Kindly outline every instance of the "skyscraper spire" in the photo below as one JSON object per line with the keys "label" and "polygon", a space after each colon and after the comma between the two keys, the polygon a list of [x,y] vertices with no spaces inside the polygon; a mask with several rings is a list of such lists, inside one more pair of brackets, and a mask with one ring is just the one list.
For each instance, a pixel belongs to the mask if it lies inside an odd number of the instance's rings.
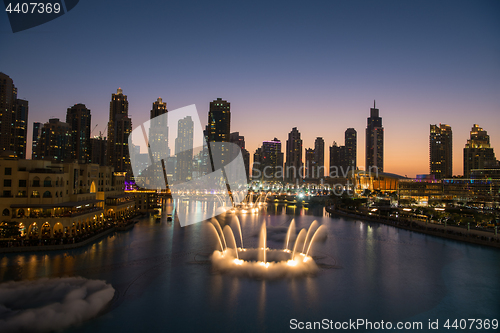
{"label": "skyscraper spire", "polygon": [[374,108],[376,108],[375,103],[375,98],[374,101]]}

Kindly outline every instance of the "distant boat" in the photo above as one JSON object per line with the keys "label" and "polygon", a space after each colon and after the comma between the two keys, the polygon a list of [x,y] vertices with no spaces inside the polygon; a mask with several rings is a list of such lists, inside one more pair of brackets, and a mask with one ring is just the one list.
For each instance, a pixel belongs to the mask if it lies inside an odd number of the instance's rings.
{"label": "distant boat", "polygon": [[161,217],[162,213],[161,208],[156,208],[154,211],[154,217],[156,222],[159,223],[161,221]]}

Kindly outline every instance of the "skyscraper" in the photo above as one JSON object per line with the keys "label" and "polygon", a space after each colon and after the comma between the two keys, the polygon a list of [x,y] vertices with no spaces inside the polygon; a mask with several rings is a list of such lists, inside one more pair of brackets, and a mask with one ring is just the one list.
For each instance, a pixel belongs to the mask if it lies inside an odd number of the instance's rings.
{"label": "skyscraper", "polygon": [[72,149],[71,158],[80,163],[89,163],[91,158],[91,144],[90,140],[91,128],[91,116],[90,109],[87,109],[84,104],[77,104],[67,109],[66,123],[70,125],[71,131],[71,145]]}
{"label": "skyscraper", "polygon": [[151,153],[155,161],[159,161],[166,156],[160,156],[166,153],[167,157],[170,156],[170,150],[168,144],[168,134],[169,134],[167,121],[167,117],[158,117],[165,114],[168,112],[167,103],[163,102],[160,96],[153,104],[150,113],[149,143]]}
{"label": "skyscraper", "polygon": [[261,180],[262,178],[262,148],[260,147],[261,148],[257,148],[253,156],[252,175],[252,179],[255,180]]}
{"label": "skyscraper", "polygon": [[383,153],[384,141],[384,129],[382,126],[382,119],[379,115],[379,110],[375,106],[375,100],[374,102],[374,107],[370,109],[370,116],[367,120],[366,137],[366,155],[365,170],[368,172],[383,172],[384,152]]}
{"label": "skyscraper", "polygon": [[262,180],[269,181],[283,181],[283,154],[281,150],[281,141],[275,138],[270,141],[264,141],[262,145],[261,167],[262,173]]}
{"label": "skyscraper", "polygon": [[129,176],[131,173],[130,156],[128,146],[128,138],[132,128],[131,120],[128,116],[128,105],[127,96],[123,94],[122,89],[118,88],[116,94],[112,94],[112,98],[110,102],[110,110],[108,126],[108,135],[107,160],[109,165],[114,167],[115,172],[127,172]]}
{"label": "skyscraper", "polygon": [[324,139],[321,137],[317,137],[315,141],[314,156],[314,160],[315,164],[314,173],[309,176],[312,177],[316,179],[325,177],[324,176],[325,167],[324,158]]}
{"label": "skyscraper", "polygon": [[305,151],[305,173],[304,178],[308,179],[315,178],[317,172],[315,156],[315,150],[311,148],[306,148]]}
{"label": "skyscraper", "polygon": [[452,130],[450,126],[445,124],[433,125],[431,123],[430,128],[429,146],[430,156],[430,174],[434,175],[436,179],[445,178],[453,177],[452,156]]}
{"label": "skyscraper", "polygon": [[60,122],[58,118],[53,118],[43,125],[39,141],[37,147],[37,159],[54,161],[57,162],[70,162],[72,158],[71,131],[71,127],[68,123]]}
{"label": "skyscraper", "polygon": [[230,103],[220,98],[218,98],[210,103],[208,122],[206,134],[209,142],[230,142]]}
{"label": "skyscraper", "polygon": [[476,124],[474,124],[471,130],[470,134],[470,138],[467,142],[464,149],[464,177],[469,178],[471,173],[471,170],[476,169],[484,169],[485,164],[492,163],[496,161],[493,149],[490,145],[490,140],[489,136],[485,130],[484,130]]}
{"label": "skyscraper", "polygon": [[0,72],[0,151],[7,151],[11,154],[21,159],[26,159],[26,153],[28,110],[28,101],[17,98],[17,88],[15,87],[11,78],[5,74]]}
{"label": "skyscraper", "polygon": [[353,128],[348,128],[345,132],[345,167],[349,167],[349,171],[355,171],[357,168],[357,131]]}
{"label": "skyscraper", "polygon": [[100,135],[90,139],[91,145],[91,152],[90,163],[97,164],[98,164],[102,166],[106,165],[106,158],[107,140],[104,136],[104,138]]}
{"label": "skyscraper", "polygon": [[175,151],[177,159],[176,168],[176,180],[184,182],[188,181],[192,179],[193,159],[193,151],[194,129],[194,123],[190,116],[186,116],[186,117],[178,121],[178,126],[177,137],[175,141]]}
{"label": "skyscraper", "polygon": [[336,142],[334,141],[332,146],[329,148],[330,158],[330,172],[329,176],[333,178],[342,177],[352,169],[347,169],[346,154],[346,146],[338,146]]}
{"label": "skyscraper", "polygon": [[285,176],[287,180],[291,182],[295,182],[303,178],[303,171],[302,150],[303,152],[301,136],[299,132],[295,126],[288,135],[288,139],[286,143],[286,155]]}
{"label": "skyscraper", "polygon": [[32,159],[38,159],[37,156],[37,151],[38,153],[37,147],[41,134],[41,129],[42,131],[43,124],[39,122],[35,122],[33,123],[32,142]]}
{"label": "skyscraper", "polygon": [[238,132],[232,132],[234,133],[230,133],[230,142],[235,144],[241,148],[242,155],[244,162],[246,172],[247,180],[249,179],[249,170],[250,154],[247,149],[246,151],[245,145],[245,141],[244,136],[240,136]]}

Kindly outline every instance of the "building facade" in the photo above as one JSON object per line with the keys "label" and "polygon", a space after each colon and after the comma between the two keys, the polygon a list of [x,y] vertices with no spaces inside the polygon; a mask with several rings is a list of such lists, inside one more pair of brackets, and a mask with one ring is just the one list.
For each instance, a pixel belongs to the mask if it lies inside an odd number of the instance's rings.
{"label": "building facade", "polygon": [[75,104],[75,105],[67,109],[66,122],[70,127],[71,141],[71,159],[80,163],[90,163],[91,157],[91,150],[92,146],[90,141],[91,129],[91,111],[83,104]]}
{"label": "building facade", "polygon": [[112,166],[116,172],[126,172],[128,177],[130,177],[131,171],[130,156],[128,144],[128,138],[132,129],[132,123],[130,118],[128,115],[128,103],[127,96],[123,94],[122,88],[118,88],[116,94],[112,94],[112,98],[110,102],[110,109],[108,127],[107,150],[107,165]]}
{"label": "building facade", "polygon": [[87,233],[109,221],[115,222],[133,214],[135,207],[135,199],[124,192],[124,173],[115,173],[112,167],[94,164],[62,163],[40,160],[26,160],[3,157],[0,160],[0,172],[1,176],[0,191],[2,198],[0,202],[0,210],[2,214],[2,223],[13,223],[19,227],[19,235],[27,239],[38,238],[59,238],[74,237]]}
{"label": "building facade", "polygon": [[17,89],[13,83],[13,80],[7,75],[0,72],[0,152],[9,152],[12,156],[23,159],[26,158],[27,137],[28,117],[28,101],[17,98]]}
{"label": "building facade", "polygon": [[357,131],[353,128],[348,128],[345,132],[345,161],[344,165],[349,166],[351,171],[355,171],[357,168]]}
{"label": "building facade", "polygon": [[52,118],[42,126],[40,138],[37,145],[37,151],[36,155],[37,159],[58,162],[68,162],[72,161],[73,154],[72,153],[72,143],[71,128],[69,124],[62,122],[57,118]]}
{"label": "building facade", "polygon": [[325,143],[324,145],[324,140],[322,137],[318,137],[315,139],[314,152],[314,168],[313,172],[311,176],[316,179],[324,178],[325,168],[324,155],[325,157],[324,149]]}
{"label": "building facade", "polygon": [[377,170],[377,172],[383,172],[384,164],[384,129],[382,125],[382,119],[379,115],[379,110],[375,106],[375,100],[374,102],[374,107],[370,109],[370,116],[367,120],[366,137],[366,147],[365,154],[366,152],[365,170],[369,172],[375,172],[375,167]]}
{"label": "building facade", "polygon": [[220,98],[217,99],[211,102],[210,103],[208,119],[207,132],[208,142],[230,142],[230,122],[231,120],[230,103]]}
{"label": "building facade", "polygon": [[261,159],[262,181],[283,181],[283,154],[281,150],[281,142],[275,137],[272,141],[263,141],[261,152],[262,152]]}
{"label": "building facade", "polygon": [[452,142],[452,131],[451,126],[445,124],[433,125],[431,123],[430,128],[429,146],[430,156],[430,174],[434,175],[436,179],[446,178],[450,178],[453,176],[452,155],[453,157],[452,150],[453,147]]}
{"label": "building facade", "polygon": [[32,142],[32,159],[38,159],[38,155],[37,154],[38,150],[37,146],[41,136],[41,132],[42,130],[43,124],[39,122],[35,122],[33,123]]}
{"label": "building facade", "polygon": [[485,130],[474,123],[470,133],[470,138],[465,145],[463,162],[464,162],[463,170],[465,178],[470,178],[471,170],[476,169],[484,169],[486,164],[491,163],[495,163],[496,161],[495,155],[493,149],[490,145],[490,137]]}
{"label": "building facade", "polygon": [[303,179],[303,161],[302,157],[303,149],[302,141],[300,133],[295,126],[288,135],[288,139],[286,143],[286,154],[285,175],[287,182],[294,182],[299,181]]}

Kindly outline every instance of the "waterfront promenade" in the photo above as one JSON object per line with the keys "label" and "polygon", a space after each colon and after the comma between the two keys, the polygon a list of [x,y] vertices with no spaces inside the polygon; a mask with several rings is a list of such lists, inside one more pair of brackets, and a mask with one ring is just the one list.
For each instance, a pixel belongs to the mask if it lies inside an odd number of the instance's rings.
{"label": "waterfront promenade", "polygon": [[468,230],[462,227],[431,223],[415,219],[400,218],[375,215],[368,215],[359,211],[354,211],[338,208],[334,206],[325,206],[326,213],[336,216],[342,216],[371,222],[375,222],[391,226],[398,228],[444,238],[476,244],[490,246],[500,248],[500,236],[488,231],[473,229]]}

